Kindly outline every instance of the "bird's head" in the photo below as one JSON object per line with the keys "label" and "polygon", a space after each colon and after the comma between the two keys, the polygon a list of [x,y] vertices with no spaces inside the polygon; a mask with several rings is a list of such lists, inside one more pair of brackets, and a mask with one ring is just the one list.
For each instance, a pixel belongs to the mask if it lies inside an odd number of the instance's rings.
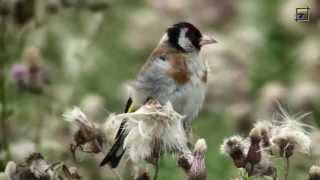
{"label": "bird's head", "polygon": [[175,24],[168,28],[165,36],[169,43],[169,44],[175,48],[180,51],[187,52],[191,52],[200,51],[201,48],[205,45],[210,44],[218,42],[209,36],[203,34],[193,25],[187,22],[180,22],[176,24]]}

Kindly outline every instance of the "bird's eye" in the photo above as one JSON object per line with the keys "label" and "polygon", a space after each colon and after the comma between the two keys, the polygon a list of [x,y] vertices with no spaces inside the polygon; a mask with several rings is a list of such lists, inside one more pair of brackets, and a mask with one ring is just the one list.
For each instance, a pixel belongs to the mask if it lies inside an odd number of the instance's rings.
{"label": "bird's eye", "polygon": [[166,58],[164,56],[160,56],[159,59],[163,61],[166,61]]}

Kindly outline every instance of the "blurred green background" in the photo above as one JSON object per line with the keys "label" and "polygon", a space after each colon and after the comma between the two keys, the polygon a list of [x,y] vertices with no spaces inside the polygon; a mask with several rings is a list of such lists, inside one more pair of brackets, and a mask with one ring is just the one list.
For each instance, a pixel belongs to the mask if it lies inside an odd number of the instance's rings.
{"label": "blurred green background", "polygon": [[[121,112],[128,96],[126,83],[134,78],[139,69],[158,42],[168,26],[179,21],[188,21],[194,24],[204,32],[213,36],[219,43],[203,49],[201,55],[209,61],[210,69],[208,94],[203,110],[193,124],[193,130],[196,138],[205,138],[208,145],[208,151],[206,155],[206,164],[208,171],[208,179],[231,179],[237,177],[239,173],[228,158],[220,154],[220,145],[225,137],[238,133],[245,136],[254,121],[262,119],[270,119],[277,110],[278,101],[291,113],[312,112],[312,115],[305,119],[306,123],[318,126],[320,118],[320,0],[288,0],[284,1],[272,0],[265,1],[247,0],[140,0],[134,1],[112,0],[0,0],[1,26],[0,40],[1,86],[1,127],[0,172],[8,161],[6,153],[9,149],[12,160],[21,161],[29,153],[33,151],[41,152],[50,161],[62,160],[74,165],[68,146],[72,139],[70,125],[62,120],[62,113],[75,105],[79,106],[94,120],[101,123],[110,112]],[[42,81],[33,88],[25,90],[12,74],[14,64],[29,64],[40,64],[49,83]],[[311,135],[315,142],[310,156],[294,157],[290,180],[306,179],[309,166],[318,162],[320,136],[318,132]],[[102,156],[80,154],[80,162],[76,164],[85,179],[116,179],[110,171],[99,168],[98,163]],[[184,179],[183,171],[176,166],[175,158],[168,156],[161,160],[161,165],[159,179]],[[296,8],[310,7],[310,22],[295,22]]]}

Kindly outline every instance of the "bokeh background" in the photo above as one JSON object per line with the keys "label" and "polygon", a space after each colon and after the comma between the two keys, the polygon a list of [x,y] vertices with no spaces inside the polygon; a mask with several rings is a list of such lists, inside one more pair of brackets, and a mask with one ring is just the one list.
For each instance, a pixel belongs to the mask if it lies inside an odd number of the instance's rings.
{"label": "bokeh background", "polygon": [[[272,118],[277,111],[279,102],[292,114],[312,112],[304,121],[317,127],[320,123],[320,0],[270,0],[266,1],[246,0],[115,0],[0,0],[1,30],[0,34],[1,92],[0,97],[1,105],[0,172],[4,168],[10,150],[10,159],[20,162],[31,152],[36,151],[40,152],[51,162],[62,160],[77,166],[84,179],[116,179],[107,167],[99,168],[98,163],[103,155],[94,156],[80,153],[80,162],[74,162],[69,151],[69,144],[72,139],[70,125],[62,119],[62,113],[75,105],[80,106],[94,121],[102,123],[110,112],[122,112],[127,96],[127,82],[134,78],[139,69],[158,42],[167,27],[179,21],[188,21],[196,25],[204,32],[213,36],[220,43],[204,48],[201,54],[209,62],[210,68],[208,95],[203,109],[193,125],[193,131],[196,138],[205,138],[208,145],[206,160],[209,180],[216,179],[223,180],[238,177],[239,172],[232,164],[231,160],[220,154],[220,145],[225,137],[235,134],[246,135],[252,124],[256,120]],[[320,161],[320,132],[315,132],[311,135],[314,141],[311,156],[294,156],[290,179],[296,180],[306,179],[309,166]],[[169,156],[162,158],[159,179],[184,179],[183,171],[177,167],[174,157]],[[296,8],[310,7],[310,22],[295,22]],[[37,76],[34,81],[23,79],[25,66],[37,66]]]}

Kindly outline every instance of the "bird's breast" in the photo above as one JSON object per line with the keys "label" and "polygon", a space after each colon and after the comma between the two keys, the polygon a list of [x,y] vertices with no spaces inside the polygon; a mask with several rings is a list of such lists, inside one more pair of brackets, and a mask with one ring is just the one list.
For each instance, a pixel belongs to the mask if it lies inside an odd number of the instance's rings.
{"label": "bird's breast", "polygon": [[200,110],[205,99],[206,91],[207,88],[206,83],[203,82],[203,78],[201,77],[206,73],[204,71],[202,75],[202,76],[197,75],[198,74],[192,74],[190,77],[190,82],[187,83],[183,85],[177,87],[175,92],[170,99],[171,102],[176,111],[183,115],[185,115],[187,121],[190,121],[195,118]]}

